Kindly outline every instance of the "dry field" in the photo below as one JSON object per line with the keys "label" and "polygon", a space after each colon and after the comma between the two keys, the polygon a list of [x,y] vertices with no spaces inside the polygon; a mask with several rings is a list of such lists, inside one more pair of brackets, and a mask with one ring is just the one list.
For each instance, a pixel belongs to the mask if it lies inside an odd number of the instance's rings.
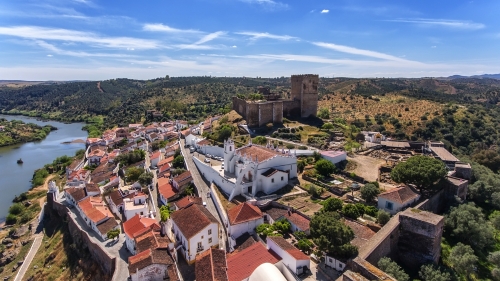
{"label": "dry field", "polygon": [[[441,114],[443,105],[431,101],[423,100],[419,100],[399,95],[392,94],[388,94],[384,96],[374,96],[371,99],[360,96],[351,95],[347,93],[337,93],[327,95],[318,103],[318,108],[329,108],[331,118],[339,117],[351,121],[358,119],[364,121],[367,114],[374,124],[374,116],[377,114],[389,114],[398,119],[404,126],[406,133],[411,133],[418,127],[418,123],[422,123],[421,118],[424,114],[428,114],[429,120],[437,116],[435,113]],[[384,124],[387,130],[393,130],[393,126],[388,123]]]}

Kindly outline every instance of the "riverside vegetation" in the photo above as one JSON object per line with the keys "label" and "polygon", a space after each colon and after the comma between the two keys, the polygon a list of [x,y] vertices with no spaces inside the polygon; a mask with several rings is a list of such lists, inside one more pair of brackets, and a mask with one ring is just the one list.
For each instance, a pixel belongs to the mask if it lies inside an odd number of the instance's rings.
{"label": "riverside vegetation", "polygon": [[[22,260],[31,247],[31,226],[37,218],[45,200],[48,180],[54,180],[59,187],[65,184],[65,169],[72,161],[83,157],[84,150],[79,150],[74,157],[64,156],[56,158],[52,163],[48,164],[34,172],[31,190],[22,193],[14,198],[7,217],[6,226],[0,233],[1,242],[0,247],[0,279],[14,275],[18,267],[18,262]],[[99,265],[90,258],[90,251],[73,240],[67,226],[67,222],[60,220],[45,220],[43,227],[43,243],[37,252],[29,269],[25,275],[33,280],[103,280],[108,279],[101,270]]]}
{"label": "riverside vegetation", "polygon": [[57,128],[50,125],[42,126],[44,127],[31,123],[24,123],[23,121],[15,120],[9,121],[3,118],[0,118],[0,146],[14,145],[15,144],[41,140],[45,138],[50,132],[57,129]]}

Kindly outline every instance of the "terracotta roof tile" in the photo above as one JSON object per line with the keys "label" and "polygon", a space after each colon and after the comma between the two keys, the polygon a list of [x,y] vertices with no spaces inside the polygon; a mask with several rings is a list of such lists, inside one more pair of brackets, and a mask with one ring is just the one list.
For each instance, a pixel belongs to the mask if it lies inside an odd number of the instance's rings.
{"label": "terracotta roof tile", "polygon": [[306,218],[294,212],[287,212],[284,216],[284,217],[301,230],[304,231],[306,231],[310,229],[310,221]]}
{"label": "terracotta roof tile", "polygon": [[298,249],[292,245],[282,237],[269,237],[268,235],[267,239],[272,241],[276,244],[283,250],[290,254],[294,259],[299,260],[309,260],[309,257]]}
{"label": "terracotta roof tile", "polygon": [[259,162],[261,162],[269,159],[281,154],[282,153],[264,147],[253,145],[245,147],[236,150],[238,154],[250,156],[252,160],[257,158]]}
{"label": "terracotta roof tile", "polygon": [[368,240],[375,235],[376,232],[366,226],[361,224],[354,221],[348,220],[347,219],[343,222],[353,230],[355,237],[351,242],[351,244],[356,246],[359,248],[363,247]]}
{"label": "terracotta roof tile", "polygon": [[271,251],[268,251],[264,245],[259,242],[241,251],[228,256],[227,260],[228,272],[227,271],[229,281],[240,281],[249,277],[256,268],[260,265],[264,263],[268,263],[275,264],[282,259],[278,255]]}
{"label": "terracotta roof tile", "polygon": [[253,205],[249,204],[245,202],[245,203],[240,204],[230,209],[227,213],[229,220],[230,224],[233,225],[255,220],[262,218],[262,213],[259,208]]}
{"label": "terracotta roof tile", "polygon": [[87,218],[88,218],[95,223],[99,222],[109,217],[113,217],[112,216],[108,209],[106,212],[107,208],[102,201],[102,199],[98,196],[96,197],[88,197],[78,203],[78,205]]}
{"label": "terracotta roof tile", "polygon": [[151,226],[155,227],[155,224],[159,229],[159,225],[158,225],[156,220],[155,219],[145,218],[141,218],[138,213],[135,216],[123,223],[123,228],[126,235],[131,238],[134,238],[138,233],[139,232],[151,227]]}
{"label": "terracotta roof tile", "polygon": [[179,209],[187,208],[193,204],[197,204],[202,205],[202,198],[198,197],[190,196],[186,196],[181,199],[173,203]]}
{"label": "terracotta roof tile", "polygon": [[162,177],[158,178],[158,191],[164,198],[168,199],[174,196],[178,193],[178,190],[173,187],[169,182],[169,179],[167,178]]}
{"label": "terracotta roof tile", "polygon": [[210,250],[196,257],[195,269],[196,281],[228,281],[227,273],[226,254],[224,250],[214,249],[211,248]]}
{"label": "terracotta roof tile", "polygon": [[168,251],[164,249],[148,249],[141,252],[134,256],[129,257],[129,273],[134,273],[138,270],[140,270],[150,265],[155,264],[161,264],[173,266],[174,262],[168,253]]}
{"label": "terracotta roof tile", "polygon": [[115,228],[119,225],[117,221],[113,218],[111,218],[96,226],[101,234],[106,234],[111,230]]}
{"label": "terracotta roof tile", "polygon": [[188,239],[192,237],[201,231],[205,228],[212,223],[218,224],[217,220],[206,208],[198,204],[194,204],[184,209],[182,209],[172,213],[171,217],[174,222],[177,226],[185,238]]}
{"label": "terracotta roof tile", "polygon": [[186,171],[181,174],[173,178],[173,181],[177,182],[179,186],[182,186],[192,181],[193,179],[190,171]]}
{"label": "terracotta roof tile", "polygon": [[92,182],[85,184],[85,188],[87,192],[99,192],[100,194],[100,189],[98,185]]}
{"label": "terracotta roof tile", "polygon": [[153,159],[162,157],[161,156],[161,152],[159,151],[155,151],[151,156],[150,158]]}
{"label": "terracotta roof tile", "polygon": [[65,192],[71,196],[77,203],[87,197],[87,194],[85,189],[83,188],[71,187],[66,189],[65,188]]}
{"label": "terracotta roof tile", "polygon": [[287,212],[287,211],[288,210],[279,208],[273,207],[266,209],[265,212],[267,214],[275,221],[284,216]]}
{"label": "terracotta roof tile", "polygon": [[210,145],[211,143],[209,140],[205,139],[202,140],[198,142],[197,141],[197,145],[202,146],[206,145]]}
{"label": "terracotta roof tile", "polygon": [[386,192],[379,194],[379,197],[395,202],[402,204],[406,203],[415,199],[420,195],[409,188],[409,187],[405,186],[400,186],[402,187],[395,188]]}

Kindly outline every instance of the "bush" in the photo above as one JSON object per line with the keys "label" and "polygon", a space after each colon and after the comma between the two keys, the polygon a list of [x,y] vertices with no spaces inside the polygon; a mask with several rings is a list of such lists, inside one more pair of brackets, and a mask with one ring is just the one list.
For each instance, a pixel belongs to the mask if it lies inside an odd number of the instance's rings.
{"label": "bush", "polygon": [[362,198],[368,202],[370,202],[374,200],[378,195],[380,192],[379,188],[373,184],[371,183],[369,183],[367,184],[361,188],[360,192],[361,194],[361,198]]}
{"label": "bush", "polygon": [[12,205],[9,209],[9,213],[13,215],[17,215],[21,214],[24,208],[22,204],[18,203],[16,203]]}
{"label": "bush", "polygon": [[19,196],[15,196],[15,197],[12,202],[15,203],[21,202],[26,200],[28,199],[27,194],[25,191],[23,194],[22,192]]}
{"label": "bush", "polygon": [[21,217],[21,218],[20,222],[23,223],[23,224],[28,222],[28,220],[29,222],[31,218],[28,213],[24,213]]}
{"label": "bush", "polygon": [[398,264],[387,257],[383,257],[383,258],[379,260],[378,265],[379,268],[383,271],[395,278],[396,280],[401,281],[408,281],[410,280],[408,275]]}
{"label": "bush", "polygon": [[322,211],[330,212],[342,210],[343,202],[341,199],[337,198],[327,198],[329,199],[325,200],[322,209]]}
{"label": "bush", "polygon": [[390,214],[387,212],[383,210],[379,210],[377,216],[377,220],[381,225],[385,225],[390,219]]}
{"label": "bush", "polygon": [[342,213],[347,217],[356,220],[360,215],[358,208],[353,204],[347,204],[343,206]]}
{"label": "bush", "polygon": [[293,233],[295,237],[299,240],[305,239],[308,236],[304,233],[306,232],[300,231],[296,231]]}
{"label": "bush", "polygon": [[321,159],[316,162],[315,167],[319,174],[326,176],[328,176],[333,173],[335,172],[336,168],[334,164],[329,161],[325,159]]}
{"label": "bush", "polygon": [[373,217],[377,217],[378,213],[378,211],[377,207],[373,206],[365,206],[365,214],[366,214]]}
{"label": "bush", "polygon": [[292,144],[286,144],[286,148],[289,149],[293,149],[296,147]]}
{"label": "bush", "polygon": [[12,214],[8,214],[6,218],[6,225],[13,225],[17,222],[17,218],[16,216]]}
{"label": "bush", "polygon": [[298,149],[301,150],[307,150],[307,146],[299,146]]}

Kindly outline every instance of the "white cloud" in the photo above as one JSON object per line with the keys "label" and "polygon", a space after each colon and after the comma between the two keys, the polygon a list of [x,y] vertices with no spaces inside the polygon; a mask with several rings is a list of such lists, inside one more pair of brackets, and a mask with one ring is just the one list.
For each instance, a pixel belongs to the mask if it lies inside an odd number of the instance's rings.
{"label": "white cloud", "polygon": [[235,45],[233,45],[232,48],[237,48],[237,46]]}
{"label": "white cloud", "polygon": [[485,25],[481,23],[477,23],[470,21],[455,20],[439,19],[412,18],[407,19],[401,19],[389,20],[387,21],[406,23],[412,23],[424,26],[439,26],[453,28],[457,29],[476,30],[485,28]]}
{"label": "white cloud", "polygon": [[[38,46],[55,53],[61,55],[79,57],[104,57],[115,58],[132,57],[129,55],[120,54],[112,53],[92,53],[77,51],[71,51],[60,49],[53,45],[41,40],[36,40],[35,42]],[[51,55],[46,55],[51,57],[53,56]]]}
{"label": "white cloud", "polygon": [[226,34],[228,33],[223,31],[222,31],[218,31],[206,35],[201,38],[201,39],[194,43],[196,45],[202,44],[213,40],[217,38]]}
{"label": "white cloud", "polygon": [[271,0],[239,0],[239,1],[252,4],[257,4],[262,6],[269,10],[274,10],[287,9],[289,8],[288,4]]}
{"label": "white cloud", "polygon": [[352,54],[381,59],[392,61],[404,62],[413,62],[411,61],[407,60],[394,56],[374,51],[359,49],[352,47],[334,44],[330,43],[318,42],[314,42],[311,44],[313,44],[320,47],[329,49],[344,53]]}
{"label": "white cloud", "polygon": [[435,45],[431,46],[431,48],[438,48],[436,47],[438,46]]}
{"label": "white cloud", "polygon": [[97,45],[103,47],[123,49],[131,48],[140,49],[151,49],[166,48],[154,40],[152,40],[128,37],[103,37],[95,33],[63,29],[49,28],[34,26],[14,26],[12,27],[0,27],[0,35],[6,35],[28,39],[51,40],[70,42],[76,42]]}
{"label": "white cloud", "polygon": [[190,44],[179,44],[173,46],[180,49],[197,50],[211,50],[223,48],[222,47],[222,46],[203,45]]}
{"label": "white cloud", "polygon": [[164,25],[160,23],[155,23],[157,24],[144,24],[143,26],[143,30],[148,31],[158,32],[175,33],[202,33],[201,31],[190,29],[179,29]]}
{"label": "white cloud", "polygon": [[276,35],[265,32],[235,32],[235,34],[250,36],[251,38],[249,39],[254,40],[256,40],[264,38],[280,40],[284,41],[293,39],[297,39],[299,38],[287,35]]}
{"label": "white cloud", "polygon": [[329,13],[329,10],[328,9],[324,9],[319,13],[326,14],[324,13]]}

